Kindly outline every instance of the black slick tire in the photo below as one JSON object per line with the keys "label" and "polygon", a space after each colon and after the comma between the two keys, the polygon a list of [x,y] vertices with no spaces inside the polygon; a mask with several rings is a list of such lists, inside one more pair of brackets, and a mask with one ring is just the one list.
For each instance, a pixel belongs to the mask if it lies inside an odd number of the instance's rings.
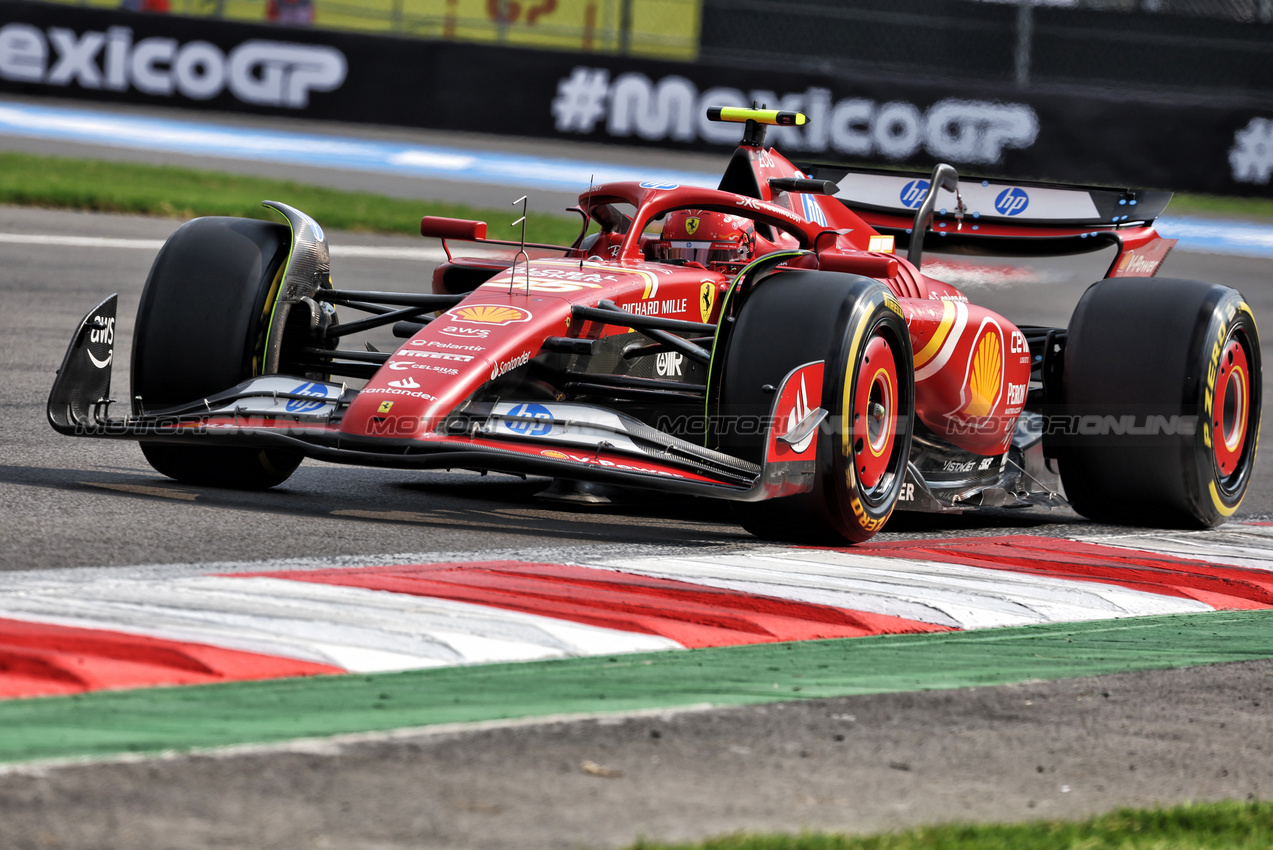
{"label": "black slick tire", "polygon": [[[131,376],[135,412],[140,413],[196,400],[227,389],[260,373],[270,312],[290,246],[290,228],[281,224],[227,217],[209,217],[190,220],[171,235],[156,258],[141,297],[135,329]],[[149,463],[160,473],[185,483],[246,489],[263,489],[282,483],[295,471],[303,457],[299,452],[276,448],[193,446],[141,442],[141,448]]]}
{"label": "black slick tire", "polygon": [[1260,346],[1255,321],[1240,293],[1228,287],[1190,280],[1128,278],[1103,280],[1089,288],[1073,312],[1065,346],[1059,411],[1048,419],[1045,440],[1049,453],[1057,458],[1066,496],[1076,511],[1093,520],[1124,524],[1191,528],[1217,526],[1236,511],[1250,481],[1257,448],[1262,400]]}
{"label": "black slick tire", "polygon": [[[862,276],[800,270],[776,273],[761,282],[741,306],[724,355],[716,416],[719,424],[768,418],[775,390],[793,369],[816,360],[825,362],[821,400],[829,415],[816,434],[816,475],[814,489],[808,493],[764,501],[733,504],[737,518],[752,534],[771,539],[824,543],[863,542],[879,531],[891,516],[904,480],[914,414],[913,362],[909,336],[896,299],[883,284]],[[762,440],[752,427],[738,430],[721,424],[717,439],[722,450],[756,462],[762,461]],[[887,391],[885,425],[868,427],[862,405],[876,402],[871,381],[883,361],[869,362],[877,354],[886,359],[892,380]],[[868,450],[873,441],[879,454],[872,460]]]}

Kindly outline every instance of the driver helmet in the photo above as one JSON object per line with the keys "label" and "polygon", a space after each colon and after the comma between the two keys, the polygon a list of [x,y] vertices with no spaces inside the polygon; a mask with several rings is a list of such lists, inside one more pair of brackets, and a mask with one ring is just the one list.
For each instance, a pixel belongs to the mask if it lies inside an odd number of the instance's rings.
{"label": "driver helmet", "polygon": [[694,210],[678,210],[667,215],[659,239],[654,245],[654,259],[697,263],[709,268],[721,264],[737,264],[749,261],[755,249],[755,235],[754,224],[750,219],[717,212]]}

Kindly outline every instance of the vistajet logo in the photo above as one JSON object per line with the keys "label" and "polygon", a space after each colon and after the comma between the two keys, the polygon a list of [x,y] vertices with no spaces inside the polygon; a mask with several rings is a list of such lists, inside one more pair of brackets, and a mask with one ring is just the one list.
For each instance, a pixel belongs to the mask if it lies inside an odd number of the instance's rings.
{"label": "vistajet logo", "polygon": [[0,77],[14,81],[93,90],[126,91],[131,89],[159,97],[181,96],[194,100],[209,100],[227,91],[244,103],[300,109],[308,105],[311,92],[335,91],[345,82],[348,61],[336,47],[255,39],[243,42],[227,52],[206,41],[180,42],[172,38],[154,36],[135,41],[130,27],[112,27],[103,32],[51,27],[44,31],[30,24],[12,23],[0,28]]}

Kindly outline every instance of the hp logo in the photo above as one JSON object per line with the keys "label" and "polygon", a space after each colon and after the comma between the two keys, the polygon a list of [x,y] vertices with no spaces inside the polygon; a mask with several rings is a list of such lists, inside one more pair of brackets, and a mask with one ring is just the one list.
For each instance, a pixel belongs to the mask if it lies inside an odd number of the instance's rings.
{"label": "hp logo", "polygon": [[919,207],[930,189],[930,185],[929,181],[917,179],[909,182],[902,188],[900,195],[901,202],[907,207],[913,209]]}
{"label": "hp logo", "polygon": [[288,399],[285,404],[285,411],[292,413],[307,413],[314,412],[323,408],[326,402],[327,394],[326,388],[320,383],[304,383],[290,391],[292,394],[315,397],[318,401],[308,401],[301,399]]}
{"label": "hp logo", "polygon": [[997,197],[994,204],[996,211],[1005,216],[1014,216],[1024,211],[1029,203],[1029,197],[1025,190],[1015,187],[1003,190]]}
{"label": "hp logo", "polygon": [[[553,414],[544,406],[533,403],[522,403],[513,408],[507,415],[511,417],[520,417],[517,419],[504,421],[504,427],[513,432],[525,436],[536,437],[548,434],[552,429],[551,419]],[[542,422],[530,421],[527,419],[546,420]]]}

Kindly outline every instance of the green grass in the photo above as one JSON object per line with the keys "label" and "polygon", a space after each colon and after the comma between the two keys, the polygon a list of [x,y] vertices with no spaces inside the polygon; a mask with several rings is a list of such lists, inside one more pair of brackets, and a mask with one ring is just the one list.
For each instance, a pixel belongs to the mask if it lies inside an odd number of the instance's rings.
{"label": "green grass", "polygon": [[1209,195],[1198,195],[1181,193],[1174,196],[1167,209],[1168,215],[1197,215],[1244,219],[1260,221],[1273,221],[1273,199],[1265,198],[1237,198]]}
{"label": "green grass", "polygon": [[[162,216],[186,219],[206,215],[227,215],[278,221],[278,216],[260,205],[262,200],[277,200],[305,211],[327,229],[417,234],[423,214],[487,220],[491,238],[513,238],[519,233],[507,225],[521,214],[514,208],[487,210],[440,202],[386,197],[369,193],[341,191],[284,180],[243,176],[183,168],[39,156],[19,153],[0,153],[0,204]],[[532,212],[528,218],[527,240],[557,244],[570,244],[578,234],[579,218]]]}
{"label": "green grass", "polygon": [[[387,197],[369,193],[347,192],[283,180],[234,175],[176,167],[86,160],[0,152],[0,204],[188,218],[204,215],[226,215],[278,220],[277,216],[259,205],[262,200],[277,200],[306,211],[327,229],[416,234],[423,214],[487,220],[492,238],[510,238],[517,232],[507,225],[518,215],[514,208],[487,210],[457,204]],[[1176,195],[1167,212],[1182,215],[1198,214],[1273,221],[1273,199],[1245,199],[1200,195]],[[534,211],[528,217],[528,240],[556,244],[570,244],[578,233],[578,218]]]}
{"label": "green grass", "polygon": [[1149,810],[1124,809],[1083,821],[1037,821],[1020,824],[954,825],[923,827],[902,832],[857,837],[831,834],[808,833],[795,836],[738,834],[692,844],[667,844],[639,841],[630,850],[1222,850],[1262,850],[1273,845],[1273,804],[1262,802],[1219,802]]}

